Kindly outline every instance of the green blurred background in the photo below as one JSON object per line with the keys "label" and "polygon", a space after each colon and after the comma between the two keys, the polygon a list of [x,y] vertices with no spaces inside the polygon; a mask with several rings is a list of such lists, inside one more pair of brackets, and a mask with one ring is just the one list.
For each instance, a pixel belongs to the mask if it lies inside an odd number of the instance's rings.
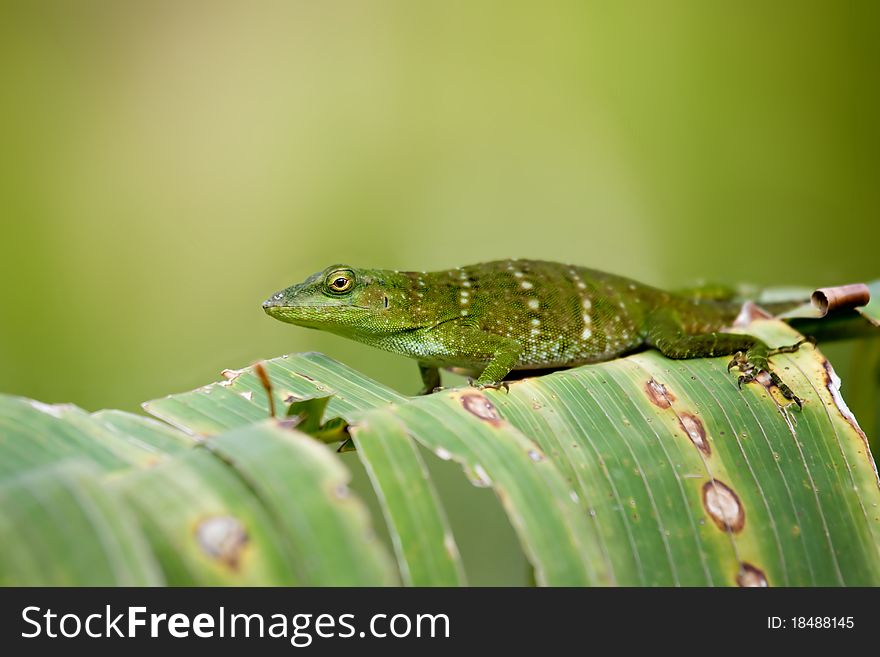
{"label": "green blurred background", "polygon": [[[808,286],[877,278],[876,242],[880,229],[880,3],[796,2],[357,2],[8,2],[0,3],[0,245],[0,390],[53,402],[137,410],[139,401],[214,381],[221,369],[292,351],[321,350],[405,392],[420,386],[414,363],[330,336],[281,324],[264,316],[259,303],[269,294],[334,262],[402,269],[434,269],[511,256],[561,260],[613,271],[667,287],[703,281]],[[474,583],[503,583],[527,576],[521,556],[504,547],[512,536],[490,493],[467,488],[455,465],[441,464],[438,475]]]}

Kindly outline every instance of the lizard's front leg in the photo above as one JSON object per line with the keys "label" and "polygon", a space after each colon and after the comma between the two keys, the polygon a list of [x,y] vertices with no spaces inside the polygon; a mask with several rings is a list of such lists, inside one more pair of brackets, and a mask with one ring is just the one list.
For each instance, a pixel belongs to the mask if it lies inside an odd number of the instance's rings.
{"label": "lizard's front leg", "polygon": [[522,351],[522,345],[516,340],[491,334],[487,341],[495,346],[490,362],[472,385],[481,389],[486,388],[498,388],[503,387],[507,390],[507,385],[502,379],[514,368]]}
{"label": "lizard's front leg", "polygon": [[651,316],[647,342],[669,358],[682,359],[705,357],[716,357],[734,355],[733,359],[728,366],[728,370],[735,366],[740,370],[738,385],[752,382],[762,372],[766,372],[773,383],[786,398],[794,402],[801,408],[803,403],[780,377],[770,369],[769,356],[781,353],[793,353],[807,340],[802,340],[794,345],[773,349],[759,339],[751,335],[719,332],[713,332],[698,334],[688,334],[683,331],[680,324],[673,315],[667,312],[660,312]]}
{"label": "lizard's front leg", "polygon": [[463,362],[472,363],[488,362],[479,377],[470,383],[479,389],[507,387],[503,379],[516,365],[522,352],[522,344],[517,340],[485,331],[477,327],[457,322],[448,322],[432,329],[433,337],[440,340],[451,350],[455,352],[457,358]]}

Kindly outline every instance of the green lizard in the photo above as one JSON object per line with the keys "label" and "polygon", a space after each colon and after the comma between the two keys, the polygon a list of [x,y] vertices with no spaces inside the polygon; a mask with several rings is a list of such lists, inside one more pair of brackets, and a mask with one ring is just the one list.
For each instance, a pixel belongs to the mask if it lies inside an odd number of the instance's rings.
{"label": "green lizard", "polygon": [[478,377],[472,383],[479,388],[502,386],[510,371],[561,368],[609,360],[646,347],[654,347],[671,359],[734,356],[727,369],[739,368],[739,386],[752,381],[765,371],[784,396],[801,406],[802,402],[769,367],[768,359],[775,354],[795,351],[802,342],[775,350],[752,335],[726,332],[741,311],[741,303],[674,294],[618,276],[585,268],[543,261],[504,260],[436,272],[402,272],[335,265],[271,296],[262,306],[269,315],[287,323],[327,331],[418,360],[426,394],[441,386],[439,368],[453,368]]}

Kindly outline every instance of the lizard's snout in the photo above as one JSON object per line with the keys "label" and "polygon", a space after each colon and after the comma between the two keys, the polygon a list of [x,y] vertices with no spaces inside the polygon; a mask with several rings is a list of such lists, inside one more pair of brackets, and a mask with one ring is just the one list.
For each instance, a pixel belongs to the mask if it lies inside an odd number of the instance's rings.
{"label": "lizard's snout", "polygon": [[276,308],[281,305],[284,295],[280,292],[273,295],[267,299],[262,303],[262,308],[268,313],[271,309]]}

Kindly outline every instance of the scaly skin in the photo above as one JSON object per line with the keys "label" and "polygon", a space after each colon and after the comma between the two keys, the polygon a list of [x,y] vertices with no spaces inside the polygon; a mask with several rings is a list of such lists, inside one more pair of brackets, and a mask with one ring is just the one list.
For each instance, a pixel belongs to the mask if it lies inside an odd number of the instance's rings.
{"label": "scaly skin", "polygon": [[477,376],[476,387],[498,387],[512,370],[561,368],[609,360],[645,347],[654,347],[671,359],[734,356],[730,364],[740,370],[739,384],[752,381],[761,372],[767,371],[782,393],[800,406],[801,402],[769,368],[768,358],[782,350],[772,350],[755,336],[720,331],[730,327],[740,310],[741,304],[668,292],[617,276],[585,268],[542,261],[504,260],[437,272],[402,272],[335,265],[275,294],[262,304],[268,314],[284,322],[324,330],[418,360],[426,394],[440,385],[439,368],[455,368]]}

